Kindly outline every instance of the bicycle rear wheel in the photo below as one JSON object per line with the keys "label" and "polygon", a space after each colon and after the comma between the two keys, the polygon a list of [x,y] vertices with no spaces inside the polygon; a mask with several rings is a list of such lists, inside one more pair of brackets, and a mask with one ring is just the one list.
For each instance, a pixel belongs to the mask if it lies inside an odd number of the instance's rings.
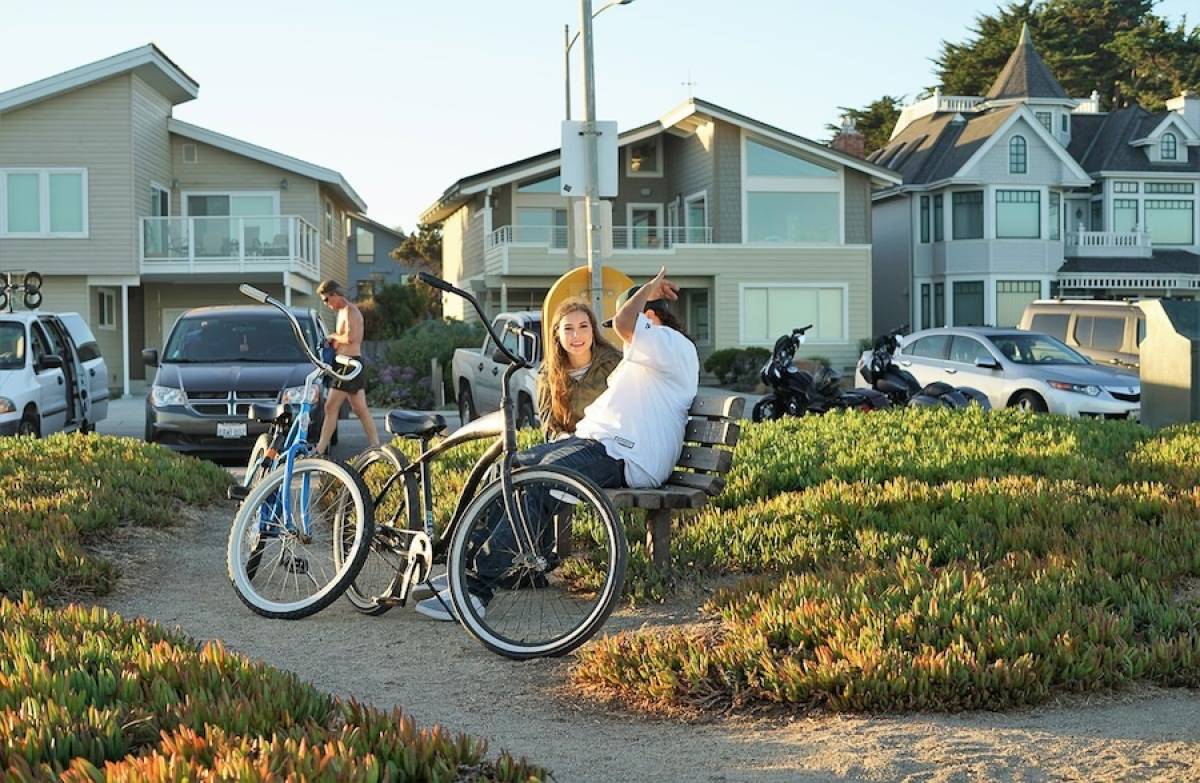
{"label": "bicycle rear wheel", "polygon": [[519,519],[510,519],[505,510],[501,481],[486,485],[466,509],[450,543],[448,572],[454,611],[467,630],[490,650],[514,659],[563,655],[587,641],[607,619],[621,594],[628,554],[626,540],[618,516],[604,491],[585,476],[565,469],[547,466],[515,470],[512,475],[514,504]]}
{"label": "bicycle rear wheel", "polygon": [[[230,580],[240,600],[257,613],[271,618],[296,619],[310,615],[329,605],[345,590],[365,558],[374,527],[369,493],[358,474],[332,459],[311,457],[295,461],[290,481],[284,464],[269,472],[251,491],[234,517],[227,546],[227,563]],[[288,495],[290,511],[285,514],[283,496]]]}
{"label": "bicycle rear wheel", "polygon": [[[399,535],[396,530],[420,529],[418,490],[415,478],[411,474],[398,477],[383,494],[385,484],[395,475],[411,465],[408,460],[398,449],[385,445],[369,449],[354,458],[353,467],[361,475],[368,490],[376,516],[376,525],[364,562],[345,592],[345,596],[358,611],[371,616],[384,614],[393,604],[378,600],[387,593],[397,575],[403,573],[408,563],[409,536]],[[339,551],[339,556],[347,560],[352,553]]]}

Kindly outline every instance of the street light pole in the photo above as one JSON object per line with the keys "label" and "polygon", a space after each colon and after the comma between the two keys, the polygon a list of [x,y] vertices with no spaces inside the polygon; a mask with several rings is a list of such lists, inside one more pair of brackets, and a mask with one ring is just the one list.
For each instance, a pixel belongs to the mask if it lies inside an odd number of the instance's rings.
{"label": "street light pole", "polygon": [[597,318],[603,319],[603,295],[601,273],[600,244],[599,185],[598,150],[596,126],[594,70],[592,36],[592,0],[580,0],[581,23],[580,28],[583,41],[585,120],[583,132],[585,136],[585,165],[586,169],[585,204],[587,223],[586,243],[590,276],[591,306]]}
{"label": "street light pole", "polygon": [[571,118],[571,102],[570,79],[570,59],[569,55],[571,46],[573,42],[571,38],[568,24],[564,24],[564,75],[565,97],[565,118],[568,122]]}

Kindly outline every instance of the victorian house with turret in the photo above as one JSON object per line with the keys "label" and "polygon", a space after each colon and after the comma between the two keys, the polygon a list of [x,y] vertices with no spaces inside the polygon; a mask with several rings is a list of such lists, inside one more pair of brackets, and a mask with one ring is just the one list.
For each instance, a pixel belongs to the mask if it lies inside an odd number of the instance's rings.
{"label": "victorian house with turret", "polygon": [[1068,97],[1037,52],[1026,28],[1017,47],[985,96],[934,95],[903,109],[889,143],[868,159],[903,175],[903,184],[876,191],[873,197],[875,244],[873,319],[876,332],[909,322],[914,329],[945,325],[1015,325],[1028,302],[1048,296],[1105,299],[1170,296],[1196,298],[1200,289],[1200,96],[1187,92],[1167,102],[1165,111],[1151,111],[1136,105],[1103,113],[1097,92],[1084,99]]}

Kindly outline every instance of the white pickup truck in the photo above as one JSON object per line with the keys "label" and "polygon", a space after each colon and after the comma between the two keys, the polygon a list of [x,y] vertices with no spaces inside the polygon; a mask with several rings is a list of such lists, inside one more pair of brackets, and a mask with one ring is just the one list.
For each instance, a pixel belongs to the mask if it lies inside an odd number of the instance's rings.
{"label": "white pickup truck", "polygon": [[[508,361],[497,349],[490,337],[486,337],[480,349],[457,349],[453,355],[452,370],[461,421],[465,424],[483,414],[500,410],[500,386]],[[534,369],[519,369],[513,374],[510,391],[515,397],[518,427],[538,427],[536,384],[537,368],[542,358],[541,343],[541,313],[532,311],[500,313],[492,322],[493,329],[510,351],[535,363]],[[511,324],[537,335],[537,339],[519,335],[507,329]]]}

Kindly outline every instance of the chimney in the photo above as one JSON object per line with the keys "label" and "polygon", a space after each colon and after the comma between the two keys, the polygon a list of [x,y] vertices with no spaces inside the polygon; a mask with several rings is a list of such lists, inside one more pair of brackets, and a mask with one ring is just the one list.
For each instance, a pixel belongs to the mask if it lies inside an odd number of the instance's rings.
{"label": "chimney", "polygon": [[831,147],[846,154],[859,158],[865,158],[866,139],[857,129],[851,116],[847,114],[842,116],[842,127],[831,143]]}
{"label": "chimney", "polygon": [[1180,96],[1168,100],[1166,104],[1168,110],[1180,114],[1195,133],[1200,134],[1200,95],[1184,90]]}

